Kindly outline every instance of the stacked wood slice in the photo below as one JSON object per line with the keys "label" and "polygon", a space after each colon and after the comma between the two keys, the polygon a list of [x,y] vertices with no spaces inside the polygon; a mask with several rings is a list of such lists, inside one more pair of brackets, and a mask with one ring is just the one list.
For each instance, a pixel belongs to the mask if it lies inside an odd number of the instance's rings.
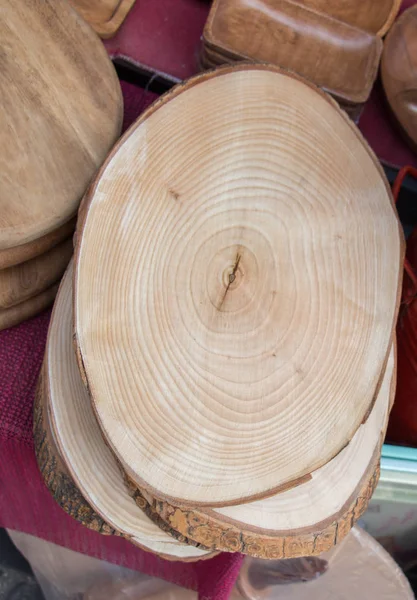
{"label": "stacked wood slice", "polygon": [[325,0],[260,0],[252,3],[241,0],[214,0],[203,34],[200,61],[202,69],[208,69],[242,60],[268,62],[293,71],[313,82],[332,95],[354,120],[358,119],[363,105],[368,98],[377,75],[382,48],[381,38],[392,25],[401,4],[401,0],[383,0],[379,3],[369,0],[330,3]]}
{"label": "stacked wood slice", "polygon": [[[289,558],[319,554],[343,539],[366,508],[378,479],[380,450],[395,389],[395,325],[401,284],[404,241],[384,172],[354,125],[332,99],[312,85],[269,65],[240,65],[206,73],[172,90],[148,109],[112,151],[85,198],[77,227],[75,269],[64,278],[52,318],[35,422],[38,459],[47,484],[66,510],[90,526],[126,536],[152,551],[181,558],[198,559],[216,551],[241,552],[260,558]],[[73,282],[74,330],[71,334],[71,278]]]}
{"label": "stacked wood slice", "polygon": [[122,100],[120,88],[114,69],[101,43],[89,27],[64,0],[18,0],[3,5],[0,23],[0,46],[2,50],[2,66],[0,75],[1,131],[2,163],[0,173],[0,329],[12,326],[46,308],[55,296],[57,283],[65,270],[71,255],[71,238],[75,225],[75,217],[79,203],[90,181],[120,133],[122,114]]}

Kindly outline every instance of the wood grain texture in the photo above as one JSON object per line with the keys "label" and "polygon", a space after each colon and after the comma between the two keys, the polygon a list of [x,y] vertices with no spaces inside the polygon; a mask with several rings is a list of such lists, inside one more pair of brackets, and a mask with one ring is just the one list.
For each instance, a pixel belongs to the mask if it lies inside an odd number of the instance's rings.
{"label": "wood grain texture", "polygon": [[0,250],[0,269],[6,269],[33,259],[38,256],[47,252],[61,242],[65,240],[74,233],[76,223],[76,219],[74,218],[49,234],[26,244],[4,250]]}
{"label": "wood grain texture", "polygon": [[90,28],[65,0],[17,0],[13,2],[3,2],[0,11],[0,46],[1,52],[0,93],[2,108],[0,119],[0,143],[7,151],[2,154],[0,165],[0,251],[27,244],[49,234],[73,217],[88,184],[120,133],[123,109],[120,86],[113,66],[101,42]]}
{"label": "wood grain texture", "polygon": [[272,495],[280,486],[325,465],[350,441],[369,409],[387,355],[398,308],[404,246],[389,187],[377,161],[354,126],[323,92],[271,66],[245,65],[201,75],[167,95],[144,114],[113,151],[91,189],[85,219],[79,223],[75,283],[75,327],[79,361],[104,435],[127,473],[142,489],[173,504],[221,506]]}
{"label": "wood grain texture", "polygon": [[296,553],[294,557],[310,554],[310,547],[316,548],[318,538],[322,549],[322,544],[337,543],[339,534],[331,536],[329,532],[334,532],[335,524],[345,533],[365,508],[360,498],[356,506],[355,518],[351,520],[352,508],[358,497],[362,497],[364,486],[369,482],[379,458],[380,447],[386,430],[391,400],[395,395],[395,353],[392,349],[382,384],[372,412],[365,424],[361,426],[348,446],[326,465],[313,473],[311,481],[267,499],[247,504],[220,509],[209,509],[173,506],[150,496],[147,492],[143,492],[127,477],[127,481],[130,492],[139,505],[147,503],[170,525],[191,539],[225,551],[238,551],[265,558],[271,558],[271,552],[282,552],[282,558],[291,558],[291,551]]}
{"label": "wood grain texture", "polygon": [[381,76],[386,96],[391,109],[405,137],[413,149],[417,152],[417,6],[413,6],[402,14],[392,28],[385,41],[381,64]]}
{"label": "wood grain texture", "polygon": [[43,292],[9,308],[0,310],[0,331],[6,329],[13,327],[35,316],[48,308],[53,304],[58,288],[58,284],[54,284]]}
{"label": "wood grain texture", "polygon": [[73,253],[73,246],[72,239],[70,238],[56,246],[47,252],[27,262],[0,271],[0,310],[9,308],[27,300],[41,293],[59,281],[63,274],[68,264]]}
{"label": "wood grain texture", "polygon": [[70,0],[70,3],[76,10],[90,25],[99,36],[105,39],[114,36],[120,27],[134,4],[135,0]]}
{"label": "wood grain texture", "polygon": [[[186,545],[187,540],[175,531],[169,536],[170,526],[161,520],[157,525],[138,508],[128,494],[118,464],[103,439],[93,413],[88,395],[81,381],[72,345],[72,261],[62,282],[54,308],[49,331],[45,356],[43,389],[48,409],[49,423],[55,446],[53,454],[59,456],[60,468],[55,477],[64,473],[69,476],[75,489],[74,498],[80,497],[95,515],[91,520],[95,524],[98,518],[115,532],[119,533],[150,551],[179,560],[187,559],[194,560],[214,556],[210,551]],[[177,543],[172,537],[179,538]]]}
{"label": "wood grain texture", "polygon": [[382,48],[382,42],[378,37],[317,12],[310,10],[301,4],[285,0],[214,0],[203,34],[204,43],[230,59],[249,59],[268,62],[295,72],[313,82],[331,94],[338,101],[363,104],[368,98],[377,74]]}

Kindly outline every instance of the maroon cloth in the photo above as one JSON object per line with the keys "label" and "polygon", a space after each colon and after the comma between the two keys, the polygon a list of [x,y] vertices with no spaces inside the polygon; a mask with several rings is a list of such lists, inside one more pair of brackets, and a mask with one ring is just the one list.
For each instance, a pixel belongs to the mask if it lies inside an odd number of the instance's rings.
{"label": "maroon cloth", "polygon": [[[87,529],[70,517],[56,504],[43,482],[36,463],[32,431],[32,414],[35,386],[43,357],[50,314],[49,310],[39,316],[11,329],[0,332],[0,526],[31,534],[82,553],[155,576],[184,587],[198,590],[201,599],[226,600],[229,596],[238,574],[243,557],[238,554],[223,553],[212,559],[195,563],[170,562],[139,549],[121,538],[104,536]],[[125,103],[125,128],[129,125],[140,112],[155,99],[155,95],[123,82],[122,86]]]}
{"label": "maroon cloth", "polygon": [[123,57],[152,71],[165,74],[175,79],[184,79],[198,72],[198,58],[201,34],[210,8],[210,3],[206,0],[137,0],[117,34],[112,38],[104,42],[108,52],[113,57]]}

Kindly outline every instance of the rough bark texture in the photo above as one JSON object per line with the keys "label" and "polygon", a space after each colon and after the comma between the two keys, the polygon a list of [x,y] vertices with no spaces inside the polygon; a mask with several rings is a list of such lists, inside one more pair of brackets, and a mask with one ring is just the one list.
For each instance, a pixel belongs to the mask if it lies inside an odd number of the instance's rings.
{"label": "rough bark texture", "polygon": [[334,521],[321,529],[318,523],[316,531],[307,532],[299,531],[278,532],[274,535],[258,534],[251,530],[244,531],[244,525],[224,522],[211,511],[205,512],[201,509],[188,509],[176,507],[152,497],[149,493],[140,491],[127,475],[128,488],[137,505],[142,508],[145,504],[152,505],[148,514],[153,520],[156,515],[189,540],[191,539],[209,549],[231,552],[240,552],[259,558],[272,559],[293,558],[318,555],[330,549],[344,538],[356,522],[365,512],[379,479],[380,471],[379,462],[380,448],[378,448],[354,498],[349,500],[341,515],[335,517]]}
{"label": "rough bark texture", "polygon": [[43,376],[41,372],[36,391],[34,410],[34,435],[35,449],[38,465],[45,483],[54,498],[64,511],[83,525],[99,533],[107,535],[121,535],[107,524],[90,506],[85,500],[69,475],[59,456],[54,443],[45,412],[43,389]]}

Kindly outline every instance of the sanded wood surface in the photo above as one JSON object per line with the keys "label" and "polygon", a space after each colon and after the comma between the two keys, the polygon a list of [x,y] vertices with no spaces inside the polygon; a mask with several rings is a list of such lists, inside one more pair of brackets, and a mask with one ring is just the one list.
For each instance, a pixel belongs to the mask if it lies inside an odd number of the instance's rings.
{"label": "sanded wood surface", "polygon": [[188,538],[225,551],[238,551],[265,558],[289,558],[323,552],[339,541],[365,510],[376,482],[372,477],[378,473],[379,453],[386,430],[391,400],[395,395],[395,353],[392,349],[376,402],[368,419],[359,429],[350,443],[337,457],[313,473],[310,481],[273,497],[247,504],[219,509],[201,509],[173,506],[152,497],[146,492],[141,492],[132,481],[128,480],[130,492],[140,505],[144,498],[164,520]]}
{"label": "sanded wood surface", "polygon": [[[75,489],[73,497],[68,493],[71,508],[75,506],[75,498],[82,498],[96,516],[87,519],[85,525],[104,522],[107,528],[119,533],[148,550],[180,560],[187,559],[193,560],[213,556],[212,552],[187,545],[185,538],[176,532],[171,533],[180,540],[176,541],[169,533],[170,526],[159,518],[160,523],[154,524],[128,495],[119,466],[103,439],[93,413],[89,399],[80,377],[72,344],[72,261],[63,281],[55,304],[48,336],[44,368],[45,373],[43,387],[49,412],[49,426],[54,438],[56,449],[53,455],[59,454],[60,468],[55,470],[55,477],[62,477],[62,473],[69,475]],[[83,509],[77,508],[78,513]]]}
{"label": "sanded wood surface", "polygon": [[73,234],[75,229],[76,219],[74,218],[49,234],[26,244],[4,250],[0,250],[0,269],[5,269],[30,260],[38,256],[47,252],[61,242],[65,240]]}
{"label": "sanded wood surface", "polygon": [[65,223],[75,214],[79,203],[90,181],[120,133],[123,109],[120,86],[113,66],[101,42],[90,28],[65,0],[16,0],[12,2],[3,2],[0,11],[0,35],[2,54],[0,74],[0,95],[2,107],[0,118],[0,141],[3,152],[0,167],[0,251],[29,243],[52,232]]}
{"label": "sanded wood surface", "polygon": [[0,310],[9,308],[39,294],[47,289],[59,280],[62,276],[73,253],[73,246],[72,239],[70,238],[59,244],[47,252],[27,262],[0,271]]}
{"label": "sanded wood surface", "polygon": [[87,21],[100,37],[105,38],[112,37],[120,27],[127,15],[134,4],[135,0],[70,0],[71,4],[82,17]]}
{"label": "sanded wood surface", "polygon": [[5,309],[0,309],[0,331],[9,328],[13,327],[35,316],[50,307],[54,300],[59,286],[58,282],[39,294],[9,308]]}
{"label": "sanded wood surface", "polygon": [[378,163],[357,130],[326,94],[275,67],[247,65],[206,73],[177,88],[150,108],[114,149],[89,194],[89,208],[78,229],[75,305],[75,332],[79,361],[104,435],[130,478],[157,498],[177,504],[223,506],[272,495],[282,486],[323,466],[343,449],[358,429],[371,405],[389,350],[398,308],[404,244],[388,184]]}
{"label": "sanded wood surface", "polygon": [[381,63],[381,74],[384,90],[391,109],[407,140],[413,149],[417,152],[417,6],[413,6],[402,14],[392,28],[387,37],[384,44],[384,50]]}

